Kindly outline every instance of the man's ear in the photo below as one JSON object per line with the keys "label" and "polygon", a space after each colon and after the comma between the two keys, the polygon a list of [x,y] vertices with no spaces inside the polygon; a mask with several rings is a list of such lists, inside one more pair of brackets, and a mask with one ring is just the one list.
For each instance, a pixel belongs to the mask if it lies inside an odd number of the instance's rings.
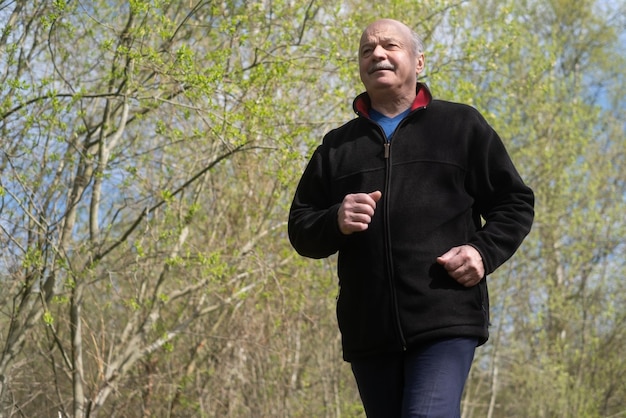
{"label": "man's ear", "polygon": [[425,66],[425,58],[423,53],[422,53],[416,56],[416,76],[418,75],[424,70]]}

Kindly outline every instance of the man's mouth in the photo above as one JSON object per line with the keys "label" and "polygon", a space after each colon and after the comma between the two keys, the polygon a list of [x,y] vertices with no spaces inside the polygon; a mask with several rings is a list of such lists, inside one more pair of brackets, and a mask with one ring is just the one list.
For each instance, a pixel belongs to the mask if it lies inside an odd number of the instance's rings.
{"label": "man's mouth", "polygon": [[368,74],[372,74],[375,72],[385,70],[394,71],[395,69],[391,64],[385,63],[379,63],[372,65],[368,70]]}

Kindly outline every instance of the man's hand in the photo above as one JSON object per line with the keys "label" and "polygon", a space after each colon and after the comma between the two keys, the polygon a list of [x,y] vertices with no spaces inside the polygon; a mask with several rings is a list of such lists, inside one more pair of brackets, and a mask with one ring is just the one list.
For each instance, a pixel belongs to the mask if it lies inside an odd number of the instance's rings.
{"label": "man's hand", "polygon": [[340,231],[346,235],[356,232],[365,231],[368,227],[376,208],[376,204],[380,199],[383,194],[379,191],[375,191],[370,193],[359,193],[346,195],[338,211],[338,223]]}
{"label": "man's hand", "polygon": [[470,287],[479,283],[485,275],[484,265],[480,253],[473,247],[469,245],[462,245],[464,246],[454,247],[439,257],[438,256],[436,262],[443,266],[450,276],[460,284],[466,287]]}

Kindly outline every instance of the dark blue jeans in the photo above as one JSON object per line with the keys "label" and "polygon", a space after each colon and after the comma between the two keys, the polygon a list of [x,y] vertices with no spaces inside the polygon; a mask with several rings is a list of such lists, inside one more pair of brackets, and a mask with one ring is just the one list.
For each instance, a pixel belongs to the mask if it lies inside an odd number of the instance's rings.
{"label": "dark blue jeans", "polygon": [[434,342],[402,353],[384,355],[357,361],[351,364],[365,410],[368,418],[460,418],[460,404],[464,386],[472,363],[477,342],[477,338],[454,338]]}

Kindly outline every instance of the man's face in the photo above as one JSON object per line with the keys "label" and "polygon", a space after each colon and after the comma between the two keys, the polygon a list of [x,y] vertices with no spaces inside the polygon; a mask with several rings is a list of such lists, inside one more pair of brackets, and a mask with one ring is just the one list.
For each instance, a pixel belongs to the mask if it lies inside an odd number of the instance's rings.
{"label": "man's face", "polygon": [[359,50],[359,69],[361,79],[367,91],[371,93],[377,90],[385,90],[392,94],[415,93],[416,79],[418,73],[422,71],[424,64],[423,54],[416,56],[412,42],[410,30],[399,22],[391,20],[380,20],[370,25],[364,32],[361,38]]}

